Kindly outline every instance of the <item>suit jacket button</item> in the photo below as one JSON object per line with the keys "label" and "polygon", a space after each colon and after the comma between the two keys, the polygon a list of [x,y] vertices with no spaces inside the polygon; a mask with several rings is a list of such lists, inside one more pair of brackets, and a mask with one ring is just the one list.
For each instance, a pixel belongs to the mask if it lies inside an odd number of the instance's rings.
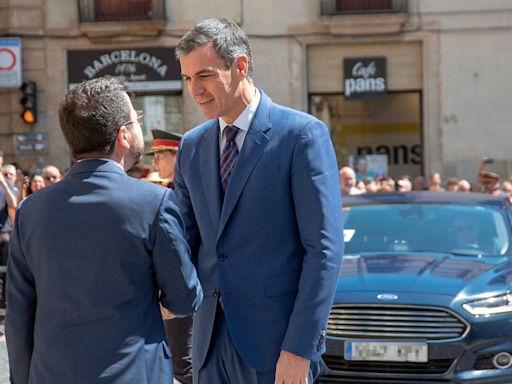
{"label": "suit jacket button", "polygon": [[218,294],[217,290],[213,290],[212,295],[212,297],[217,298]]}
{"label": "suit jacket button", "polygon": [[222,254],[218,254],[218,260],[223,261],[228,257],[226,255],[221,253]]}

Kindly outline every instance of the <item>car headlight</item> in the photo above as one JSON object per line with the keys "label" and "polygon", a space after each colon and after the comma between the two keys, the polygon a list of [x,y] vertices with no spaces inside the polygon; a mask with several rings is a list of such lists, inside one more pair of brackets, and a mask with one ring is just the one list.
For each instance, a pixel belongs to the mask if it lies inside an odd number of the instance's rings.
{"label": "car headlight", "polygon": [[484,299],[478,300],[463,304],[463,308],[472,314],[477,316],[481,315],[485,316],[486,315],[500,314],[501,313],[512,312],[512,294],[507,293],[502,295],[491,297]]}

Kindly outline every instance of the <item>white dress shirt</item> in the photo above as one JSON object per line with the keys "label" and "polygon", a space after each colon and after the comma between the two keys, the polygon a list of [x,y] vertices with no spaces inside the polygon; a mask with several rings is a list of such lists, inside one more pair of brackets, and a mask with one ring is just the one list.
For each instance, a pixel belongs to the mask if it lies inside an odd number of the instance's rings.
{"label": "white dress shirt", "polygon": [[226,123],[223,119],[219,117],[220,134],[219,135],[219,147],[221,154],[226,143],[226,138],[224,134],[223,136],[224,128],[228,125],[233,125],[240,129],[235,138],[235,142],[237,146],[239,152],[240,152],[244,142],[246,135],[256,111],[260,101],[261,97],[260,91],[256,87],[254,97],[251,102],[238,117],[235,121],[231,124]]}

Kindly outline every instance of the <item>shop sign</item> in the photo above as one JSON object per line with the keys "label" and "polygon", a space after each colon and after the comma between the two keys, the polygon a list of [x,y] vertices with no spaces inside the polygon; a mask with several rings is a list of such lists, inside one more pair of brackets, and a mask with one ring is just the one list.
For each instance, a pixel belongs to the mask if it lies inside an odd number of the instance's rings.
{"label": "shop sign", "polygon": [[344,58],[344,93],[346,99],[363,100],[372,99],[386,95],[387,91],[386,62],[386,57],[378,57],[374,58]]}
{"label": "shop sign", "polygon": [[0,88],[19,88],[22,83],[21,51],[21,38],[0,38]]}
{"label": "shop sign", "polygon": [[174,91],[181,90],[182,85],[179,65],[175,57],[174,48],[129,48],[127,49],[95,50],[69,50],[67,54],[68,74],[68,82],[70,88],[83,81],[108,75],[117,77],[127,82],[130,90],[135,91]]}

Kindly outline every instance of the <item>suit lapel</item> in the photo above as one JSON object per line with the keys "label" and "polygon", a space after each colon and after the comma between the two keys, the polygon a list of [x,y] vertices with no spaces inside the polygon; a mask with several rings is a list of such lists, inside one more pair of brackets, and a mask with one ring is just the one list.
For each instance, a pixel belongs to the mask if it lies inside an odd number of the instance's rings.
{"label": "suit lapel", "polygon": [[219,160],[220,156],[219,151],[219,132],[218,119],[207,129],[199,151],[200,155],[200,171],[202,178],[203,186],[203,190],[206,195],[205,199],[209,202],[208,207],[213,222],[216,226],[219,222],[221,214],[221,189],[219,171]]}
{"label": "suit lapel", "polygon": [[271,100],[261,91],[261,97],[260,103],[246,136],[244,142],[238,161],[233,171],[224,198],[224,202],[222,208],[218,233],[219,238],[243,190],[253,169],[261,156],[265,147],[269,140],[265,133],[271,128],[270,111]]}

